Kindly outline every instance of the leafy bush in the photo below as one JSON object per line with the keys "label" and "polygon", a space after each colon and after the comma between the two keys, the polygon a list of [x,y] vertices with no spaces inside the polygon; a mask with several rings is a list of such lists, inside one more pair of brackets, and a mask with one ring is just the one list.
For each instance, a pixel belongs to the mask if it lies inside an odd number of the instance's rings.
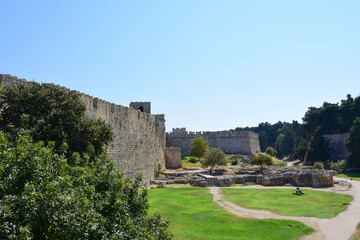
{"label": "leafy bush", "polygon": [[236,154],[232,156],[229,158],[232,160],[240,160],[244,159],[244,156],[240,154]]}
{"label": "leafy bush", "polygon": [[273,163],[274,166],[287,167],[287,163],[285,162],[280,161],[282,162]]}
{"label": "leafy bush", "polygon": [[277,155],[277,151],[273,148],[272,147],[268,147],[265,152],[266,153],[272,156],[276,156]]}
{"label": "leafy bush", "polygon": [[196,136],[192,141],[191,144],[190,155],[191,155],[200,159],[202,157],[205,155],[209,148],[208,141],[204,141],[206,140],[204,138],[200,136]]}
{"label": "leafy bush", "polygon": [[188,160],[189,163],[197,163],[198,161],[198,159],[194,157],[189,157]]}
{"label": "leafy bush", "polygon": [[265,165],[269,166],[272,165],[272,161],[273,162],[271,157],[267,155],[260,153],[252,158],[251,159],[250,164],[253,165]]}
{"label": "leafy bush", "polygon": [[182,154],[181,155],[181,160],[186,160],[187,159],[186,155]]}
{"label": "leafy bush", "polygon": [[313,167],[315,169],[319,169],[317,170],[324,169],[324,163],[322,162],[314,162]]}
{"label": "leafy bush", "polygon": [[[55,142],[55,149],[56,153],[65,141],[68,145],[67,158],[76,152],[83,156],[87,155],[92,159],[100,155],[112,140],[113,136],[111,126],[100,119],[95,119],[85,116],[86,106],[80,99],[79,94],[74,91],[70,91],[54,84],[40,84],[33,82],[28,83],[6,86],[1,92],[0,110],[1,114],[0,129],[6,132],[11,132],[19,128],[27,128],[34,141]],[[25,123],[21,117],[24,115],[28,116]]]}
{"label": "leafy bush", "polygon": [[234,159],[231,159],[230,157],[230,161],[231,165],[237,165],[238,164],[238,160]]}
{"label": "leafy bush", "polygon": [[55,143],[51,143],[46,148],[42,142],[34,143],[29,135],[22,131],[11,136],[0,131],[0,239],[117,239],[170,239],[170,235],[167,229],[168,224],[157,214],[149,217],[148,212],[149,204],[147,198],[147,189],[140,190],[139,186],[141,178],[137,177],[133,183],[130,179],[123,180],[122,175],[114,169],[114,163],[103,153],[99,159],[89,164],[75,152],[70,159],[65,158],[66,144],[61,145],[59,154],[54,153]]}
{"label": "leafy bush", "polygon": [[336,171],[337,173],[341,173],[345,172],[346,166],[346,161],[344,160],[340,160],[342,161],[335,162],[331,162],[330,165],[330,169]]}
{"label": "leafy bush", "polygon": [[210,172],[212,172],[212,169],[217,166],[222,166],[227,165],[228,161],[227,161],[225,153],[220,149],[218,148],[211,148],[206,154],[204,160],[203,158],[200,162],[203,168],[204,167],[210,167]]}

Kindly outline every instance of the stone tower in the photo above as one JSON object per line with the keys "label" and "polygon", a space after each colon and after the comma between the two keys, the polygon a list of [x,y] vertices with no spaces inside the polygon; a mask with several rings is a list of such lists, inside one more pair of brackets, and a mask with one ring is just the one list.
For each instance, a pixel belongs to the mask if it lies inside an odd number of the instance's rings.
{"label": "stone tower", "polygon": [[139,111],[144,112],[148,114],[151,114],[151,102],[131,102],[129,107]]}

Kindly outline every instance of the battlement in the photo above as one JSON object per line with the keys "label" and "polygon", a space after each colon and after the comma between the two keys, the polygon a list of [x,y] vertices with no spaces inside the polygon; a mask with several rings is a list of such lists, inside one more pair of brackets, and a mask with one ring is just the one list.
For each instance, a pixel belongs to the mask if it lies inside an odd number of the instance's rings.
{"label": "battlement", "polygon": [[[127,107],[106,101],[96,97],[94,97],[76,90],[72,90],[66,87],[55,84],[68,91],[76,92],[80,97],[86,106],[88,116],[89,115],[92,117],[97,117],[92,113],[97,112],[96,116],[100,113],[107,115],[111,114],[120,115],[125,114],[125,117],[129,115],[138,117],[143,119],[149,122],[164,121],[165,119],[164,114],[160,114],[156,115],[150,113],[150,102],[131,102],[131,104],[137,104],[140,106],[142,103],[146,107],[145,111],[141,111],[140,109],[136,108]],[[4,85],[4,86],[20,84],[26,84],[33,81],[27,81],[26,79],[13,76],[9,74],[0,74],[0,83]]]}
{"label": "battlement", "polygon": [[232,130],[228,131],[200,131],[196,132],[188,131],[184,128],[173,128],[172,132],[166,133],[166,143],[167,147],[179,147],[184,155],[188,155],[190,151],[191,147],[191,140],[197,136],[201,136],[209,143],[209,147],[219,148],[228,153],[234,154],[241,153],[239,154],[253,155],[260,152],[260,147],[258,138],[258,134],[253,132],[247,131],[236,131]]}
{"label": "battlement", "polygon": [[166,133],[167,136],[175,138],[191,137],[192,138],[198,135],[210,137],[255,137],[258,135],[257,134],[250,131],[237,131],[233,130],[227,131],[196,131],[198,132],[190,131],[186,131],[186,128],[182,127],[184,128],[173,128],[171,132]]}

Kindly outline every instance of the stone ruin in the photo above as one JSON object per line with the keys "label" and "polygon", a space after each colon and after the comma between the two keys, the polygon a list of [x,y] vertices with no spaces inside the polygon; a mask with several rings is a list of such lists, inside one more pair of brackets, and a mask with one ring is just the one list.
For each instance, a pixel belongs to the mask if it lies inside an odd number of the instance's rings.
{"label": "stone ruin", "polygon": [[226,187],[235,184],[253,183],[265,186],[284,186],[286,185],[298,187],[330,187],[334,185],[333,177],[337,172],[330,170],[316,170],[309,166],[293,167],[281,167],[271,166],[261,172],[259,166],[249,166],[251,167],[229,168],[221,168],[216,170],[214,175],[210,175],[207,170],[172,172],[167,172],[151,181],[152,184],[158,184],[161,182],[164,184],[191,184],[192,186],[207,187],[211,186]]}

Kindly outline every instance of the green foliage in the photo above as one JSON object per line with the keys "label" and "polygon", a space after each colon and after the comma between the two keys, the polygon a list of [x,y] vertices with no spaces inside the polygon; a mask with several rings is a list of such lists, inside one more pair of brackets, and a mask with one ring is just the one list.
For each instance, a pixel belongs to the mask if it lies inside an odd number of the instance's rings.
{"label": "green foliage", "polygon": [[240,160],[244,159],[244,156],[240,154],[236,154],[232,156],[231,156],[229,160],[230,160],[231,165],[238,165],[239,161]]}
{"label": "green foliage", "polygon": [[286,167],[287,167],[287,163],[282,161],[280,161],[272,164],[275,166]]}
{"label": "green foliage", "polygon": [[[294,148],[294,142],[299,138],[303,138],[307,139],[308,137],[301,124],[296,121],[291,122],[293,123],[283,122],[280,121],[274,124],[271,124],[267,122],[261,123],[256,127],[252,127],[238,128],[234,129],[237,131],[252,131],[258,133],[260,146],[262,152],[265,152],[267,147],[271,147],[276,148],[279,154],[291,154],[293,153],[292,151]],[[281,153],[276,144],[277,139],[279,144],[283,148]],[[278,141],[278,138],[280,134],[284,134]],[[286,139],[289,139],[289,142],[286,142]]]}
{"label": "green foliage", "polygon": [[[149,205],[147,198],[147,190],[139,190],[140,176],[133,183],[129,179],[123,180],[122,175],[114,169],[114,165],[104,153],[99,159],[89,164],[77,154],[73,154],[71,160],[65,158],[65,152],[54,153],[55,142],[46,147],[42,142],[34,143],[29,135],[21,130],[11,135],[0,132],[0,239],[130,239],[170,239],[170,235],[167,230],[167,223],[157,213],[149,217],[148,212]],[[65,150],[66,146],[64,145],[58,149]],[[72,161],[73,165],[67,163]]]}
{"label": "green foliage", "polygon": [[293,154],[294,159],[298,159],[302,161],[305,159],[306,153],[308,149],[309,142],[305,139],[300,137],[300,138],[297,139],[296,142],[294,149],[294,156]]}
{"label": "green foliage", "polygon": [[280,132],[279,136],[278,136],[275,144],[278,151],[280,155],[285,155],[292,154],[294,149],[296,135],[294,131],[287,126],[283,126],[279,131]]}
{"label": "green foliage", "polygon": [[313,167],[314,169],[318,169],[319,170],[324,169],[324,163],[322,162],[314,162]]}
{"label": "green foliage", "polygon": [[354,120],[354,121],[352,126],[350,130],[348,138],[346,140],[346,148],[350,151],[350,155],[348,159],[348,162],[349,166],[354,167],[360,167],[360,117],[359,117]]}
{"label": "green foliage", "polygon": [[352,195],[340,194],[329,192],[309,190],[301,189],[305,194],[300,197],[292,194],[295,189],[236,189],[222,188],[223,192],[227,199],[236,203],[245,208],[267,210],[280,215],[326,218],[332,218],[347,209],[347,205],[342,204],[351,202],[353,199]]}
{"label": "green foliage", "polygon": [[341,100],[341,104],[333,104],[324,102],[322,106],[318,108],[310,107],[306,113],[303,119],[304,123],[304,127],[307,132],[312,135],[318,127],[325,134],[342,133],[349,132],[352,126],[355,119],[360,116],[360,97],[353,99],[349,93],[347,99]]}
{"label": "green foliage", "polygon": [[204,138],[200,136],[197,136],[192,140],[191,145],[192,146],[190,152],[191,155],[199,158],[199,159],[204,156],[206,152],[207,152],[209,148],[207,140],[206,142]]}
{"label": "green foliage", "polygon": [[240,160],[244,159],[244,156],[240,154],[236,154],[232,156],[229,158],[232,160]]}
{"label": "green foliage", "polygon": [[[0,128],[7,132],[11,132],[20,127],[28,129],[34,141],[43,141],[46,143],[52,140],[55,144],[55,151],[59,152],[60,147],[65,141],[69,147],[67,156],[71,156],[74,152],[78,152],[83,156],[87,155],[92,159],[101,154],[107,145],[112,139],[112,130],[110,125],[99,119],[95,120],[85,116],[85,106],[78,93],[74,92],[53,84],[41,84],[30,82],[31,83],[7,86],[2,90],[1,113],[2,121],[0,121]],[[20,116],[27,115],[26,122]]]}
{"label": "green foliage", "polygon": [[260,153],[259,154],[251,158],[250,164],[253,165],[258,165],[262,166],[265,165],[269,166],[272,165],[272,161],[273,162],[271,157],[267,155]]}
{"label": "green foliage", "polygon": [[189,163],[197,163],[198,161],[198,159],[194,157],[189,157],[188,160]]}
{"label": "green foliage", "polygon": [[311,140],[310,144],[310,148],[308,152],[308,156],[307,160],[311,163],[317,162],[322,162],[324,163],[328,161],[330,157],[329,154],[329,145],[328,141],[324,138],[323,134],[319,129],[317,130],[316,130],[314,135]]}
{"label": "green foliage", "polygon": [[185,160],[187,156],[183,154],[181,154],[181,160]]}
{"label": "green foliage", "polygon": [[346,168],[346,161],[344,160],[340,160],[342,161],[335,162],[331,162],[330,165],[330,169],[336,171],[337,173],[341,173],[345,172]]}
{"label": "green foliage", "polygon": [[211,148],[206,154],[204,159],[200,160],[200,165],[201,163],[202,167],[210,167],[210,172],[212,172],[212,169],[217,166],[226,166],[228,162],[225,154],[221,149],[217,148]]}
{"label": "green foliage", "polygon": [[271,147],[267,147],[265,153],[266,153],[272,156],[276,156],[277,155],[277,151],[273,148]]}
{"label": "green foliage", "polygon": [[230,159],[231,166],[232,165],[237,165],[238,164],[238,160],[234,159]]}
{"label": "green foliage", "polygon": [[200,188],[173,188],[170,187],[162,189],[156,188],[149,190],[150,211],[159,211],[164,217],[170,221],[170,230],[174,235],[173,240],[194,240],[207,239],[236,240],[240,239],[283,240],[297,239],[307,234],[314,232],[314,230],[299,222],[286,220],[276,220],[272,219],[266,220],[259,220],[240,218],[230,214],[211,200],[213,198],[208,189]]}

